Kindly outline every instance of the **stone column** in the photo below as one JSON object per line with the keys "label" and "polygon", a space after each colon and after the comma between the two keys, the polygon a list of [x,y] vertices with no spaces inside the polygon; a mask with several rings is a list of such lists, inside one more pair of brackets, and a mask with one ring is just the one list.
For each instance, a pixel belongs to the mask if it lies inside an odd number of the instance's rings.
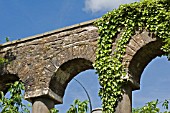
{"label": "stone column", "polygon": [[124,89],[124,95],[123,93],[122,99],[118,104],[117,109],[116,107],[116,112],[114,113],[131,113],[132,111],[132,87],[131,86],[127,84],[124,88],[123,91]]}
{"label": "stone column", "polygon": [[31,104],[33,104],[32,109],[32,113],[49,113],[49,110],[54,107],[55,104],[53,100],[46,97],[38,97],[33,99],[33,103]]}

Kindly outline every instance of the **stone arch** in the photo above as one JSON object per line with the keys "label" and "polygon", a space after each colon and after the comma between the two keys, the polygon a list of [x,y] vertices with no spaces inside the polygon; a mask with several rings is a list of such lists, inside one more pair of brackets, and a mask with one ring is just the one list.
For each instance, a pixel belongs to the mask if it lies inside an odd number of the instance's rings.
{"label": "stone arch", "polygon": [[143,31],[142,33],[138,33],[134,36],[132,38],[129,42],[126,49],[126,53],[123,60],[123,65],[125,66],[126,70],[127,71],[130,78],[131,80],[132,78],[133,83],[137,83],[140,84],[140,81],[141,75],[143,71],[149,62],[156,57],[159,56],[163,55],[164,53],[161,49],[161,48],[163,45],[163,44],[162,40],[158,38],[154,35],[151,33],[147,31]]}
{"label": "stone arch", "polygon": [[50,86],[49,86],[51,90],[61,97],[65,96],[64,95],[65,90],[67,85],[72,79],[74,77],[79,73],[88,69],[93,69],[92,62],[91,62],[88,60],[80,58],[75,58],[77,59],[70,60],[62,65],[56,72],[51,81],[50,82]]}
{"label": "stone arch", "polygon": [[156,57],[159,56],[163,55],[164,53],[161,49],[163,42],[160,38],[157,37],[152,33],[148,31],[144,31],[142,32],[135,32],[137,33],[133,36],[132,37],[126,47],[126,52],[123,58],[123,62],[122,63],[124,67],[126,72],[127,72],[127,76],[125,78],[127,77],[129,80],[128,79],[128,84],[124,85],[122,90],[123,90],[122,100],[118,102],[118,105],[116,109],[116,113],[131,113],[132,109],[132,91],[140,88],[140,81],[141,75],[144,69],[149,62]]}
{"label": "stone arch", "polygon": [[[49,88],[62,99],[64,95],[67,85],[72,79],[74,77],[81,72],[89,69],[93,69],[93,67],[92,65],[95,60],[95,52],[96,46],[94,45],[86,44],[82,44],[84,45],[79,45],[68,48],[61,52],[57,55],[59,57],[54,57],[54,59],[52,59],[53,64],[55,58],[56,62],[58,62],[53,65],[56,65],[56,69],[49,83]],[[59,58],[63,58],[59,60],[56,59]],[[59,103],[62,103],[62,101],[61,99]]]}

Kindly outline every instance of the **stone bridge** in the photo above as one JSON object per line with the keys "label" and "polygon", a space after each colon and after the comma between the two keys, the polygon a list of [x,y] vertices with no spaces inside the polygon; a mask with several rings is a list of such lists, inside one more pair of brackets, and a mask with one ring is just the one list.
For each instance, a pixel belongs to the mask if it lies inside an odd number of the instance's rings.
{"label": "stone bridge", "polygon": [[[26,38],[10,42],[5,43],[0,46],[0,57],[5,57],[3,58],[8,59],[9,63],[6,63],[0,66],[1,70],[0,71],[0,90],[6,91],[6,83],[13,82],[17,80],[21,80],[25,85],[25,98],[30,101],[33,105],[33,113],[48,113],[50,108],[54,107],[54,105],[62,103],[63,95],[64,97],[65,90],[69,81],[79,73],[88,69],[93,69],[92,65],[95,60],[95,53],[97,46],[98,28],[93,25],[94,20],[89,21],[75,25],[52,31]],[[153,34],[146,31],[141,32],[137,32],[131,39],[128,44],[126,49],[126,53],[123,60],[123,64],[126,68],[129,76],[130,76],[130,81],[128,85],[124,89],[124,93],[122,101],[120,101],[116,110],[117,113],[131,113],[132,94],[132,90],[139,89],[140,79],[141,74],[147,64],[154,58],[163,54],[163,52],[159,49],[162,45],[162,40],[157,39]],[[113,45],[113,52],[115,47],[116,41],[120,35],[117,36]]]}

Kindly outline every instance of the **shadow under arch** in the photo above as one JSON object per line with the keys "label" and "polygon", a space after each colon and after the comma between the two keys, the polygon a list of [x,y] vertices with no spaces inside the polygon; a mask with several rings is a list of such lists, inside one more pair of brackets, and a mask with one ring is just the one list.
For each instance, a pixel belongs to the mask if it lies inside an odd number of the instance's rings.
{"label": "shadow under arch", "polygon": [[[81,72],[82,72],[89,69],[93,69],[92,62],[86,59],[82,58],[74,58],[76,59],[69,60],[61,65],[54,74],[50,82],[50,84],[49,88],[55,93],[62,98],[63,98],[65,91],[66,88],[69,82],[77,75]],[[61,101],[60,103],[62,103]]]}
{"label": "shadow under arch", "polygon": [[[0,91],[3,91],[5,95],[8,91],[9,86],[6,84],[10,83],[14,83],[15,81],[19,81],[19,77],[17,75],[11,74],[7,74],[3,75],[0,75],[0,81],[1,79],[0,83],[1,83],[0,87]],[[4,78],[4,76],[5,76],[5,77]]]}

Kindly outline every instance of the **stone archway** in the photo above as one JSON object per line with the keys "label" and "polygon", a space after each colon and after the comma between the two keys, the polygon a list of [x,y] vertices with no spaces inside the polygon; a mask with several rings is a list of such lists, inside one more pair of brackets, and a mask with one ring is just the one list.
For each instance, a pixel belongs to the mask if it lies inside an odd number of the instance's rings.
{"label": "stone archway", "polygon": [[[48,83],[47,95],[40,96],[34,99],[33,102],[33,107],[36,110],[37,107],[41,107],[41,109],[44,109],[48,111],[50,109],[56,104],[60,104],[63,103],[63,98],[67,85],[71,79],[79,73],[86,70],[91,69],[93,69],[92,63],[94,62],[95,58],[95,53],[96,45],[90,44],[79,44],[81,45],[76,45],[62,50],[55,56],[48,61],[49,65],[49,66],[45,68],[46,70],[52,74],[54,75],[50,76],[49,77],[50,81]],[[48,107],[49,103],[53,103],[50,106],[49,105]],[[38,111],[34,111],[32,112],[36,112]],[[42,98],[46,97],[45,98],[45,99]]]}
{"label": "stone archway", "polygon": [[[143,71],[146,65],[154,58],[163,54],[163,50],[162,52],[160,48],[161,48],[163,44],[162,40],[161,40],[156,37],[151,33],[147,31],[144,31],[140,33],[137,33],[133,36],[132,37],[127,46],[126,50],[126,54],[124,55],[123,62],[124,67],[126,68],[127,74],[129,77],[129,83],[124,88],[123,100],[118,103],[118,107],[116,109],[116,113],[131,113],[132,101],[132,91],[140,88],[140,80],[141,74]],[[94,55],[90,55],[94,57],[88,57],[84,54],[85,55],[80,55],[81,51],[80,50],[76,56],[78,57],[71,57],[74,59],[69,59],[69,58],[61,63],[60,67],[57,69],[54,75],[51,80],[50,85],[50,89],[62,98],[64,94],[65,89],[68,83],[75,75],[84,70],[93,68],[92,65],[92,61],[93,63],[95,59]],[[113,44],[113,46],[116,42],[116,39]],[[57,81],[61,81],[63,82],[55,82]],[[114,45],[113,47],[113,52],[114,50]],[[62,76],[64,79],[62,81]],[[74,50],[75,52],[78,50]],[[116,38],[119,38],[119,34],[118,37]]]}
{"label": "stone archway", "polygon": [[[10,76],[12,81],[20,79],[23,81],[26,87],[25,97],[33,102],[33,103],[38,102],[43,105],[37,105],[41,107],[41,106],[45,106],[45,108],[48,112],[48,108],[54,107],[52,106],[58,103],[62,103],[62,98],[64,94],[65,89],[68,83],[75,75],[84,70],[93,68],[92,64],[95,60],[95,53],[97,46],[97,39],[99,36],[97,30],[99,29],[93,25],[94,20],[87,22],[76,25],[66,28],[50,32],[20,40],[6,43],[1,46],[0,55],[1,57],[5,58],[6,54],[10,51],[12,60],[6,67],[6,72],[9,72],[9,77],[5,76],[0,76],[5,80],[0,82],[1,86],[0,89],[3,90],[4,82],[8,82]],[[157,38],[151,33],[147,31],[138,32],[132,37],[127,46],[125,55],[122,62],[127,71],[127,75],[129,78],[129,84],[123,89],[125,90],[122,101],[118,105],[117,109],[117,113],[131,113],[131,98],[132,90],[139,89],[140,85],[140,80],[141,74],[147,64],[154,58],[163,54],[163,53],[160,49],[163,44],[162,40]],[[114,37],[113,48],[113,52],[115,48],[116,42],[120,37],[118,34],[117,37]],[[2,75],[6,75],[1,72],[0,73]],[[36,105],[32,106],[36,109]],[[53,104],[51,106],[49,102]],[[12,76],[16,75],[17,77]],[[126,111],[123,110],[126,109]]]}
{"label": "stone archway", "polygon": [[[138,50],[136,52],[133,56],[129,63],[128,70],[130,75],[139,83],[140,83],[140,81],[141,75],[144,69],[149,62],[153,59],[158,56],[161,56],[163,53],[163,51],[161,51],[162,44],[163,44],[161,40],[157,39],[156,39],[152,41],[151,41],[148,43],[147,43],[144,45]],[[152,38],[150,37],[150,39],[154,39]]]}
{"label": "stone archway", "polygon": [[[82,23],[68,27],[48,32],[38,35],[6,43],[0,46],[0,57],[5,59],[10,51],[10,57],[6,59],[11,61],[5,67],[5,73],[1,71],[0,76],[4,80],[0,82],[0,89],[4,91],[6,89],[3,87],[7,82],[14,81],[20,79],[24,83],[25,87],[25,98],[33,103],[33,112],[36,113],[45,112],[43,113],[49,112],[50,108],[54,107],[54,104],[62,103],[62,97],[67,83],[72,77],[68,78],[62,86],[59,80],[56,84],[56,77],[55,75],[60,73],[64,66],[68,66],[73,63],[74,64],[80,62],[84,62],[80,64],[86,66],[78,71],[80,72],[86,69],[93,68],[92,64],[95,60],[95,53],[97,45],[97,39],[98,35],[97,30],[98,28],[93,25],[94,20]],[[63,92],[54,90],[58,87],[63,87]],[[55,87],[51,86],[53,82],[50,81],[55,81]],[[3,76],[8,74],[10,76]],[[16,74],[16,77],[12,76]],[[62,89],[56,89],[61,90]]]}
{"label": "stone archway", "polygon": [[160,50],[163,44],[162,40],[156,37],[151,33],[147,31],[144,31],[140,33],[136,33],[136,35],[132,36],[126,48],[126,53],[124,56],[123,60],[123,64],[126,70],[127,74],[129,78],[130,83],[124,87],[124,93],[122,101],[118,104],[117,112],[115,113],[131,113],[132,101],[132,91],[140,89],[140,81],[141,75],[143,71],[149,62],[156,57],[159,56],[163,55],[164,52]]}
{"label": "stone archway", "polygon": [[163,45],[163,43],[161,39],[159,39],[150,33],[146,31],[143,31],[143,32],[132,37],[132,38],[129,42],[126,49],[126,53],[123,60],[123,64],[126,68],[126,70],[131,79],[135,81],[136,83],[140,84],[140,81],[141,75],[143,71],[149,62],[156,57],[159,56],[163,55],[164,52],[161,49],[161,48]]}
{"label": "stone archway", "polygon": [[[89,69],[93,69],[92,62],[88,60],[81,58],[75,58],[77,59],[73,59],[66,62],[60,66],[55,73],[52,78],[50,82],[50,86],[49,87],[51,90],[62,98],[63,98],[65,91],[66,88],[68,84],[75,76],[81,72],[82,72]],[[62,104],[62,101],[61,102]]]}

